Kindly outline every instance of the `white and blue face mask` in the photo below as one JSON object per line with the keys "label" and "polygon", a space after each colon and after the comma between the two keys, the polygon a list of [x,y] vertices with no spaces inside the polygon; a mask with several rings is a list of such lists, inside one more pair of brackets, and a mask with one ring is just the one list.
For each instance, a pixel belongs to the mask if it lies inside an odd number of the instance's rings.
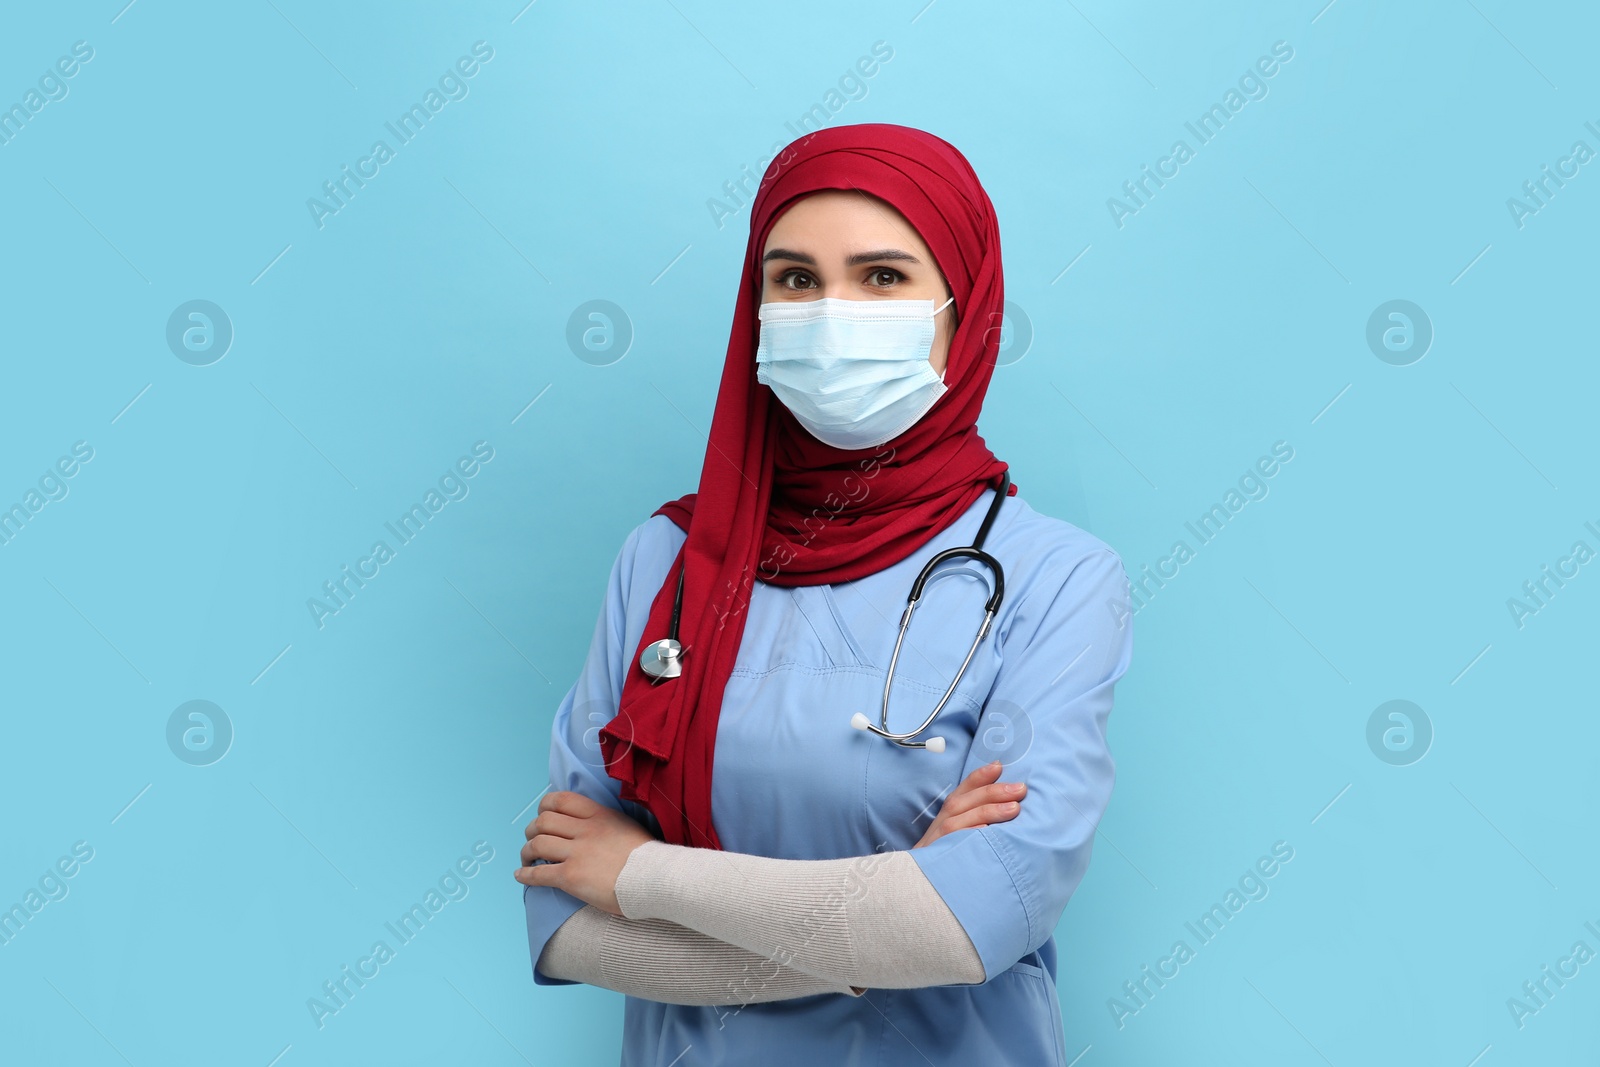
{"label": "white and blue face mask", "polygon": [[875,448],[899,435],[916,423],[946,391],[942,374],[934,371],[929,360],[935,333],[934,317],[953,301],[953,297],[935,309],[933,299],[854,300],[827,298],[798,302],[770,302],[759,305],[760,334],[756,357],[758,382],[769,386],[807,431],[826,444],[843,449]]}

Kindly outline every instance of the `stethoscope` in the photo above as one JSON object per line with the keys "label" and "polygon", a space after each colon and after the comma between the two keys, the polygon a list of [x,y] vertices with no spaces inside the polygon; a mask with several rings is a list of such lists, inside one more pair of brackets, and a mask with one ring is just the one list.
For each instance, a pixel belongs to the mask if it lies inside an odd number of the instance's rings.
{"label": "stethoscope", "polygon": [[[941,735],[918,741],[913,739],[933,723],[957,688],[979,645],[987,634],[1003,600],[1004,578],[1002,565],[982,548],[1009,489],[1009,471],[1004,471],[999,487],[972,545],[943,550],[928,560],[915,579],[899,624],[899,630],[886,676],[879,725],[873,725],[864,713],[856,712],[850,722],[854,728],[870,732],[908,748],[924,748],[934,753],[944,752],[945,740]],[[928,717],[916,729],[903,733],[888,731],[889,698],[899,654],[912,617],[932,571],[943,561],[961,557],[970,558],[987,566],[992,573],[994,588],[985,605],[985,615],[973,641],[955,677]],[[646,674],[657,680],[681,676],[683,648],[677,639],[683,592],[683,572],[680,568],[668,637],[650,644],[641,653],[640,666]]]}

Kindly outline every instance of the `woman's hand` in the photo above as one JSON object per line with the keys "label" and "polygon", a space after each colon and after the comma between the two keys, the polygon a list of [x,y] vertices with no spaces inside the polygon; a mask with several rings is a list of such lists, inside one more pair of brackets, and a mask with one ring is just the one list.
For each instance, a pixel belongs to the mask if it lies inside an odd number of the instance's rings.
{"label": "woman's hand", "polygon": [[996,781],[1004,766],[997,760],[970,773],[946,799],[938,815],[914,848],[926,845],[944,835],[960,829],[973,828],[1014,818],[1020,809],[1020,802],[1026,790],[1025,783],[1001,783]]}
{"label": "woman's hand", "polygon": [[[615,894],[616,882],[631,850],[654,837],[645,829],[620,811],[573,791],[550,792],[540,799],[537,817],[524,829],[528,841],[521,851],[523,865],[513,875],[523,885],[556,887],[612,915],[622,916]],[[538,858],[555,862],[533,865]]]}

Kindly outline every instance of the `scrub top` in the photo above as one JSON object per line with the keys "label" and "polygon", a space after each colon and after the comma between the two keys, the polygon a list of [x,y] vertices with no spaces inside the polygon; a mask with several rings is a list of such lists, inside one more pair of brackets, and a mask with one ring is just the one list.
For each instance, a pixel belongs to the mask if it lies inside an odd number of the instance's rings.
{"label": "scrub top", "polygon": [[[896,849],[909,853],[962,925],[984,965],[985,982],[904,989],[870,989],[861,997],[828,993],[765,1003],[690,1007],[625,996],[621,1067],[712,1065],[919,1065],[934,1063],[1066,1067],[1067,1056],[1056,986],[1055,929],[1089,862],[1095,830],[1113,788],[1114,763],[1105,738],[1115,683],[1129,667],[1132,643],[1129,585],[1119,554],[1079,527],[1033,511],[1018,495],[1005,500],[984,546],[1004,569],[1004,603],[946,708],[924,734],[945,737],[943,753],[903,747],[849,724],[856,711],[879,724],[883,685],[901,614],[917,573],[937,551],[972,543],[995,492],[990,488],[960,518],[905,560],[852,582],[792,588],[753,582],[742,639],[720,714],[713,766],[712,818],[725,850],[784,859],[837,859]],[[617,557],[583,671],[555,712],[549,789],[575,791],[623,811],[659,836],[659,823],[642,805],[619,799],[621,783],[607,775],[596,734],[614,717],[650,608],[686,535],[666,516],[652,516],[630,533]],[[962,557],[942,563],[925,587],[896,666],[888,729],[902,733],[919,725],[944,692],[971,646],[992,587],[987,567]],[[1019,813],[1005,822],[948,833],[922,848],[914,848],[952,790],[968,773],[998,757],[1006,763],[999,780],[1028,783]],[[551,934],[584,902],[557,888],[528,886],[524,895],[530,953],[535,964]],[[534,967],[538,985],[574,984],[543,975]]]}

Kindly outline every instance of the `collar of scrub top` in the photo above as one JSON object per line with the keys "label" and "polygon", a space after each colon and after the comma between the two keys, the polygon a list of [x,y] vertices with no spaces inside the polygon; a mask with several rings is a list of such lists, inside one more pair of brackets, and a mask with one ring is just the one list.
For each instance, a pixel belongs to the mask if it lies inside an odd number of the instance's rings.
{"label": "collar of scrub top", "polygon": [[[928,728],[943,709],[959,684],[977,648],[987,634],[1004,597],[1004,572],[999,562],[982,548],[1009,489],[1009,470],[1001,473],[1001,483],[972,544],[940,551],[928,561],[915,579],[899,624],[899,631],[886,675],[879,725],[874,725],[864,714],[857,712],[850,721],[854,728],[871,732],[909,748],[923,748],[936,753],[944,751],[944,738],[936,735],[920,741],[913,738]],[[994,588],[985,606],[985,615],[964,660],[943,696],[920,726],[906,733],[894,733],[888,730],[888,704],[899,653],[913,614],[933,570],[948,558],[971,558],[987,566],[993,575]],[[682,670],[683,647],[677,639],[684,583],[684,567],[680,566],[668,638],[649,644],[640,655],[640,668],[658,684],[664,679],[680,677]]]}

